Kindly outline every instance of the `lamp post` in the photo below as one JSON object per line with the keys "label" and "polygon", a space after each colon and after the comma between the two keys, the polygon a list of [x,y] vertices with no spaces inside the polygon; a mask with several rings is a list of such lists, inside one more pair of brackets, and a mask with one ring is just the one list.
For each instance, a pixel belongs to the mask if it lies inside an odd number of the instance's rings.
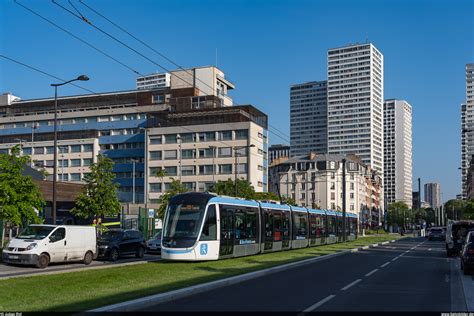
{"label": "lamp post", "polygon": [[31,165],[32,169],[34,167],[33,154],[34,135],[34,133],[35,129],[39,127],[39,124],[37,122],[33,122],[32,124],[31,131],[31,149],[32,147],[30,158],[31,156]]}
{"label": "lamp post", "polygon": [[52,220],[53,224],[56,224],[56,193],[57,171],[57,102],[58,104],[57,95],[57,87],[70,83],[74,81],[87,81],[90,79],[85,75],[81,75],[74,79],[56,84],[50,84],[50,86],[54,87],[55,90],[54,105],[54,156],[53,161],[54,159],[53,178],[53,187],[52,216]]}
{"label": "lamp post", "polygon": [[346,240],[346,160],[344,157],[342,160],[342,203],[343,223],[343,242],[347,241]]}
{"label": "lamp post", "polygon": [[179,174],[179,182],[182,183],[182,174],[181,169],[182,171],[181,160],[181,146],[182,140],[180,136],[181,135],[177,135],[177,140],[179,143],[178,142],[179,150],[179,168],[178,172]]}
{"label": "lamp post", "polygon": [[232,147],[234,152],[235,160],[235,179],[234,184],[235,196],[237,196],[237,188],[238,170],[238,164],[237,166],[238,160],[238,150],[242,149],[247,148],[255,147],[255,144],[250,144],[252,145],[242,146],[236,146]]}
{"label": "lamp post", "polygon": [[144,158],[144,200],[145,208],[148,209],[148,185],[149,187],[148,180],[148,129],[143,127],[139,127],[139,130],[143,130],[144,132],[144,151],[145,149]]}
{"label": "lamp post", "polygon": [[139,161],[135,159],[131,159],[132,163],[132,204],[135,204],[135,163]]}

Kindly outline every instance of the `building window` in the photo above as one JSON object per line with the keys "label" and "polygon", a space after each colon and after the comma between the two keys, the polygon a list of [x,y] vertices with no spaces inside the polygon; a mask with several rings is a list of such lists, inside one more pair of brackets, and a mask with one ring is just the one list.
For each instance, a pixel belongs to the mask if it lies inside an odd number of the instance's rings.
{"label": "building window", "polygon": [[156,137],[151,138],[150,136],[150,144],[153,145],[162,144],[162,137],[160,136],[156,136],[158,137]]}
{"label": "building window", "polygon": [[73,181],[80,181],[81,179],[81,174],[79,173],[71,173],[71,177],[70,180]]}
{"label": "building window", "polygon": [[67,174],[58,174],[59,180],[60,181],[64,181],[62,182],[66,181],[69,181],[69,175]]}
{"label": "building window", "polygon": [[232,174],[232,164],[221,164],[223,165],[219,165],[219,173],[222,174]]}
{"label": "building window", "polygon": [[335,189],[335,183],[333,182],[331,182],[330,189],[333,190]]}
{"label": "building window", "polygon": [[204,175],[214,174],[214,166],[212,165],[200,165],[199,168],[199,174]]}
{"label": "building window", "polygon": [[177,174],[177,167],[175,166],[167,166],[169,167],[164,167],[164,170],[167,176],[176,176]]}
{"label": "building window", "polygon": [[219,134],[219,140],[232,140],[232,131],[220,131]]}
{"label": "building window", "polygon": [[84,145],[83,146],[83,152],[92,152],[93,150],[93,145],[91,144],[86,144]]}
{"label": "building window", "polygon": [[40,154],[44,154],[45,150],[44,151],[44,147],[35,147],[33,150],[33,152],[35,155]]}
{"label": "building window", "polygon": [[177,143],[177,135],[175,134],[167,134],[169,135],[164,135],[165,140],[165,144],[168,144]]}
{"label": "building window", "polygon": [[354,183],[350,183],[350,190],[354,190]]}
{"label": "building window", "polygon": [[335,200],[335,192],[331,192],[331,200]]}
{"label": "building window", "polygon": [[162,184],[160,183],[150,183],[150,192],[161,192],[162,186]]}
{"label": "building window", "polygon": [[54,148],[53,146],[49,146],[47,147],[46,148],[46,153],[49,154],[54,154]]}
{"label": "building window", "polygon": [[89,166],[93,163],[93,159],[83,159],[83,166]]}
{"label": "building window", "polygon": [[231,157],[232,155],[232,148],[230,147],[222,147],[218,149],[218,151],[219,157]]}
{"label": "building window", "polygon": [[350,193],[350,199],[354,199],[354,193]]}
{"label": "building window", "polygon": [[181,142],[186,143],[194,142],[194,134],[192,133],[187,133],[183,134],[180,134],[181,140]]}
{"label": "building window", "polygon": [[150,160],[161,160],[162,158],[162,152],[160,151],[150,151]]}
{"label": "building window", "polygon": [[248,139],[248,130],[244,129],[242,130],[237,130],[235,131],[235,135],[237,140]]}
{"label": "building window", "polygon": [[26,155],[31,155],[32,151],[32,148],[23,148],[23,154]]}
{"label": "building window", "polygon": [[203,148],[199,149],[199,158],[212,158],[214,153],[214,150],[216,150],[216,148]]}
{"label": "building window", "polygon": [[182,159],[191,159],[195,158],[195,150],[193,149],[185,149],[187,150],[182,150],[181,153]]}
{"label": "building window", "polygon": [[243,174],[247,173],[248,171],[248,164],[246,163],[242,164],[237,164],[237,172]]}
{"label": "building window", "polygon": [[177,150],[168,150],[164,151],[164,159],[167,160],[177,159]]}
{"label": "building window", "polygon": [[54,167],[54,160],[46,160],[45,163],[45,167]]}
{"label": "building window", "polygon": [[152,102],[155,103],[161,104],[164,103],[164,95],[153,95],[152,98]]}
{"label": "building window", "polygon": [[184,182],[182,183],[185,188],[189,191],[194,191],[195,183],[193,182]]}
{"label": "building window", "polygon": [[[81,165],[81,159],[71,159],[71,167],[80,167]],[[71,176],[72,178],[72,175]]]}
{"label": "building window", "polygon": [[195,175],[195,166],[182,166],[181,171],[182,175],[185,176],[190,176]]}
{"label": "building window", "polygon": [[68,167],[68,160],[66,159],[64,160],[59,160],[59,167]]}

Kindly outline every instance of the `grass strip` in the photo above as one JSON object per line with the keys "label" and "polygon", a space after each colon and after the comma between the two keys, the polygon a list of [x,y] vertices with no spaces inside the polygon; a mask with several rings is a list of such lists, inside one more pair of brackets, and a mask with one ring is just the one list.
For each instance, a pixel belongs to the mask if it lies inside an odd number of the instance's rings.
{"label": "grass strip", "polygon": [[195,262],[153,262],[137,265],[97,270],[86,270],[77,272],[49,275],[44,275],[0,280],[0,311],[60,311],[64,312],[81,311],[186,287],[292,262],[399,238],[395,235],[363,237],[351,242],[285,251],[217,261]]}

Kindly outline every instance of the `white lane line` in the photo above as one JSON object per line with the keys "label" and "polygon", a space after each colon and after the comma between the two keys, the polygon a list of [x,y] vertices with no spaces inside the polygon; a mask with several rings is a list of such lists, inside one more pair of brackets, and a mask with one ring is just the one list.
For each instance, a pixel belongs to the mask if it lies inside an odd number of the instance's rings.
{"label": "white lane line", "polygon": [[340,289],[343,291],[347,290],[348,289],[361,281],[362,281],[362,279],[358,279],[353,282],[349,284],[342,288]]}
{"label": "white lane line", "polygon": [[371,271],[365,275],[367,277],[373,274],[379,270],[380,269],[375,269]]}
{"label": "white lane line", "polygon": [[431,251],[432,249],[433,248],[428,248],[428,251]]}
{"label": "white lane line", "polygon": [[398,256],[396,257],[391,260],[392,262],[398,259],[400,257]]}
{"label": "white lane line", "polygon": [[322,305],[335,297],[335,295],[329,295],[329,296],[312,305],[304,310],[303,313],[310,312],[316,309]]}
{"label": "white lane line", "polygon": [[386,262],[386,263],[380,266],[381,268],[386,267],[389,263],[390,265],[390,262]]}

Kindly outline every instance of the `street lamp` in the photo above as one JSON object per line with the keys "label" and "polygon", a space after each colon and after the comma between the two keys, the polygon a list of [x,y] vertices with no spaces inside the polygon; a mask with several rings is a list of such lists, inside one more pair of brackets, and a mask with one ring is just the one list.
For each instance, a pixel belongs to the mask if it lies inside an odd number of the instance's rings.
{"label": "street lamp", "polygon": [[85,75],[81,75],[74,79],[56,84],[50,84],[51,87],[52,85],[55,89],[54,113],[54,156],[53,161],[54,159],[53,178],[53,198],[52,205],[52,220],[53,224],[56,224],[56,193],[57,171],[57,100],[57,87],[70,83],[74,81],[88,81],[90,78]]}
{"label": "street lamp", "polygon": [[252,145],[242,146],[236,146],[232,147],[234,151],[235,161],[235,180],[234,182],[235,196],[237,196],[237,188],[238,170],[238,164],[237,166],[238,161],[237,156],[238,158],[238,150],[246,148],[250,148],[255,147],[255,144],[250,144]]}

